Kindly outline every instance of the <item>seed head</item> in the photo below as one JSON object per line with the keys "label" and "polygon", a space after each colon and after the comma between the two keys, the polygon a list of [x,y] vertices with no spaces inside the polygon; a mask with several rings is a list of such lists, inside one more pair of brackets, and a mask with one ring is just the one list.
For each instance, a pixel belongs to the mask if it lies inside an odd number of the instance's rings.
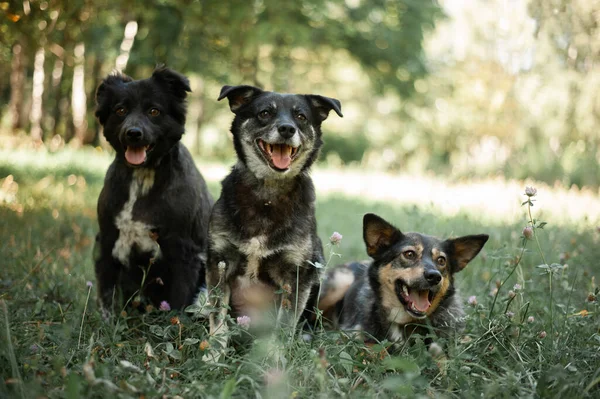
{"label": "seed head", "polygon": [[477,304],[477,300],[476,296],[473,295],[468,298],[468,304],[472,306],[476,306]]}
{"label": "seed head", "polygon": [[208,341],[204,340],[201,343],[200,341],[199,348],[202,351],[206,350],[209,346],[210,346]]}

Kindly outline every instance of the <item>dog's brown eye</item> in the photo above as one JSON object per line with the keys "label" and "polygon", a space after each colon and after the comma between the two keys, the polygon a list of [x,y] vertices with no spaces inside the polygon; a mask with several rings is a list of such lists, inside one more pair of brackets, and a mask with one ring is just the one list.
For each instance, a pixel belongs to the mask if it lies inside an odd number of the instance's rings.
{"label": "dog's brown eye", "polygon": [[271,113],[267,110],[264,110],[260,112],[259,115],[260,118],[266,118],[270,117]]}
{"label": "dog's brown eye", "polygon": [[443,266],[442,267],[446,265],[446,259],[443,257],[439,257],[437,260],[439,266]]}
{"label": "dog's brown eye", "polygon": [[301,121],[305,121],[306,120],[306,116],[305,115],[300,113],[301,114],[297,114],[296,117],[297,119]]}
{"label": "dog's brown eye", "polygon": [[151,108],[149,112],[150,116],[155,117],[159,115],[160,115],[160,111],[156,108]]}
{"label": "dog's brown eye", "polygon": [[409,250],[403,253],[406,258],[410,260],[414,259],[416,255],[415,251]]}
{"label": "dog's brown eye", "polygon": [[116,114],[119,116],[124,116],[127,112],[127,110],[123,107],[116,109]]}

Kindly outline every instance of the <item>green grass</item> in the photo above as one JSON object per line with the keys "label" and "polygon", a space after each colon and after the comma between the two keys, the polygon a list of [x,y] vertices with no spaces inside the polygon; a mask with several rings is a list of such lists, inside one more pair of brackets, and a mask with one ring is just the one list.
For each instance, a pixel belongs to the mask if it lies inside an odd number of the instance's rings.
{"label": "green grass", "polygon": [[[523,252],[521,235],[527,210],[524,206],[522,217],[499,224],[480,214],[465,212],[448,217],[434,208],[348,197],[329,192],[318,197],[317,214],[320,235],[325,243],[334,230],[344,235],[331,264],[366,258],[361,233],[362,214],[374,211],[407,231],[417,231],[440,236],[488,232],[492,236],[482,252],[457,279],[464,298],[475,295],[479,304],[467,307],[467,329],[447,343],[448,360],[441,369],[419,340],[393,357],[383,356],[383,346],[368,347],[337,332],[319,333],[310,343],[278,331],[276,340],[259,340],[249,349],[229,352],[221,365],[204,364],[200,344],[207,338],[207,324],[178,313],[179,323],[171,318],[177,313],[155,311],[142,315],[131,312],[107,323],[100,317],[95,300],[96,288],[85,285],[94,279],[92,256],[93,238],[96,232],[95,205],[109,156],[90,152],[65,152],[53,155],[18,153],[0,156],[0,376],[0,397],[189,397],[418,397],[598,397],[600,393],[600,320],[598,302],[588,300],[600,275],[600,234],[590,219],[554,227],[551,218],[543,229],[536,229],[542,251],[533,240],[527,241]],[[554,268],[551,300],[548,274],[540,267],[543,255]],[[493,312],[491,292],[510,275],[498,292]],[[517,282],[523,286],[510,300],[509,292]],[[212,180],[209,187],[216,196],[220,185]],[[243,332],[239,326],[232,327],[235,334]],[[552,196],[552,191],[538,194]]]}

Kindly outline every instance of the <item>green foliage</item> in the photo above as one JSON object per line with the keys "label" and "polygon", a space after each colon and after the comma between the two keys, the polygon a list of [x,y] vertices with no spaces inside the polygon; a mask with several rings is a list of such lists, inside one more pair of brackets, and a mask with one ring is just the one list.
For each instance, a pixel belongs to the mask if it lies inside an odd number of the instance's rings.
{"label": "green foliage", "polygon": [[[366,258],[360,225],[364,212],[375,212],[396,223],[401,229],[440,235],[491,234],[483,252],[456,279],[464,297],[476,296],[476,301],[467,306],[466,330],[455,338],[435,340],[446,349],[446,358],[434,358],[428,353],[421,337],[392,357],[386,355],[387,342],[368,347],[358,339],[339,332],[319,332],[308,342],[283,329],[249,347],[231,347],[223,361],[215,365],[202,362],[204,340],[208,340],[207,323],[184,313],[153,311],[142,314],[131,311],[104,322],[95,302],[96,286],[88,287],[86,281],[94,282],[92,247],[96,229],[95,202],[101,186],[103,174],[110,157],[89,153],[65,152],[43,156],[17,153],[0,157],[0,252],[2,263],[0,279],[0,396],[49,397],[191,397],[444,397],[597,397],[600,391],[599,290],[597,286],[600,233],[593,231],[592,221],[578,221],[557,226],[551,214],[544,214],[545,223],[537,219],[544,209],[531,208],[532,215],[527,214],[528,199],[524,197],[523,218],[529,220],[540,245],[519,238],[523,219],[494,223],[485,216],[465,212],[451,217],[425,205],[412,207],[389,202],[331,194],[318,196],[317,213],[320,237],[326,242],[333,230],[344,234],[341,244],[325,249],[342,255],[332,257],[331,264]],[[244,335],[243,327],[233,324],[231,334]],[[218,194],[218,184],[210,182],[211,192]],[[68,163],[74,175],[68,174],[62,165]],[[554,195],[545,191],[539,197]]]}

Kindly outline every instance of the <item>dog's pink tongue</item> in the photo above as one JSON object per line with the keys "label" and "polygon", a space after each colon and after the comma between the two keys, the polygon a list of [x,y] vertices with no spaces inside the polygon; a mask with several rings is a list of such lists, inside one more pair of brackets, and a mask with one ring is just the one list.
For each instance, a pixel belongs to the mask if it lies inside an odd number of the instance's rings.
{"label": "dog's pink tongue", "polygon": [[417,310],[421,312],[425,312],[429,309],[430,305],[429,298],[428,300],[429,292],[428,290],[422,291],[412,290],[409,292],[409,296],[414,306]]}
{"label": "dog's pink tongue", "polygon": [[128,146],[125,153],[125,157],[127,162],[133,165],[140,165],[145,161],[146,157],[146,152],[145,147],[134,147]]}
{"label": "dog's pink tongue", "polygon": [[291,162],[291,147],[287,145],[279,145],[277,144],[272,146],[273,148],[271,155],[272,162],[275,166],[280,169],[286,169],[290,166]]}

